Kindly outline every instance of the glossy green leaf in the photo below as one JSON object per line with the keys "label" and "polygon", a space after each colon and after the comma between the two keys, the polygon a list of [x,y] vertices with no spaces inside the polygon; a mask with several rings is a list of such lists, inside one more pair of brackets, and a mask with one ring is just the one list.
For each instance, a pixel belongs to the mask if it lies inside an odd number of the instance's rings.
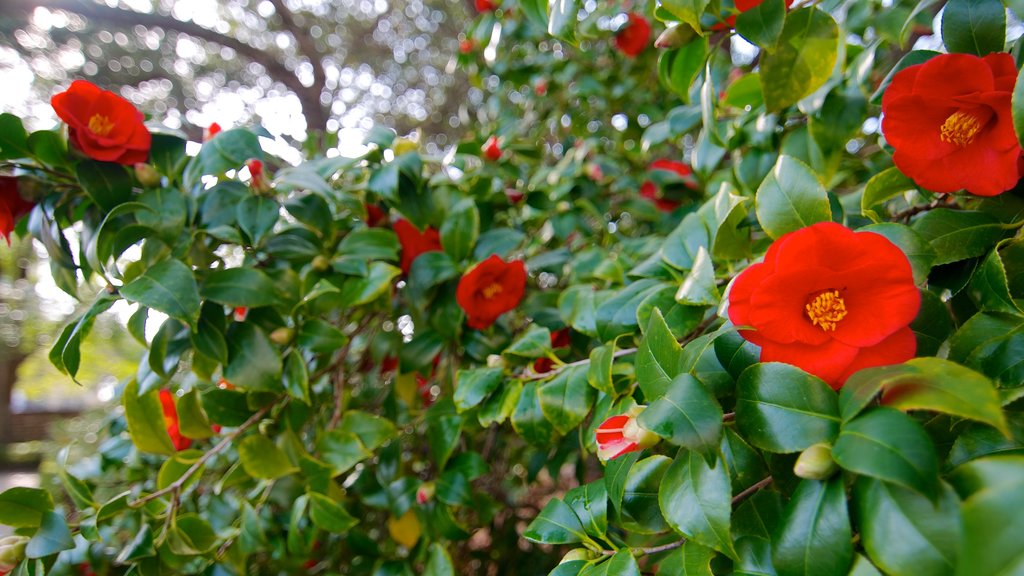
{"label": "glossy green leaf", "polygon": [[982,262],[976,270],[969,284],[969,291],[981,309],[1014,314],[1021,314],[1021,309],[1012,296],[1008,284],[1006,268],[998,250],[993,250]]}
{"label": "glossy green leaf", "polygon": [[0,158],[7,159],[25,158],[30,155],[30,151],[27,140],[28,135],[20,118],[10,113],[6,113],[0,114]]}
{"label": "glossy green leaf", "polygon": [[355,434],[343,432],[339,430],[333,430],[321,436],[318,445],[318,450],[323,461],[330,466],[335,476],[345,473],[362,460],[372,457],[373,453],[366,449]]}
{"label": "glossy green leaf", "polygon": [[243,439],[238,446],[239,457],[243,467],[250,476],[260,479],[276,479],[294,472],[296,468],[291,463],[286,454],[267,437],[260,435],[252,435]]}
{"label": "glossy green leaf", "polygon": [[828,197],[825,189],[812,169],[799,159],[785,155],[780,155],[772,171],[765,177],[757,191],[755,200],[757,217],[763,229],[774,239],[783,235],[819,222],[830,221],[832,216]]}
{"label": "glossy green leaf", "polygon": [[549,34],[555,37],[572,42],[575,37],[575,27],[578,11],[578,0],[549,0],[548,5],[548,25],[547,29]]}
{"label": "glossy green leaf", "polygon": [[637,463],[641,456],[641,452],[633,452],[618,457],[608,462],[605,473],[604,479],[609,501],[617,515],[621,508],[627,477],[633,465]]}
{"label": "glossy green leaf", "polygon": [[229,129],[219,133],[204,143],[198,155],[192,159],[186,167],[184,178],[185,185],[190,188],[199,182],[201,176],[209,174],[216,175],[235,169],[241,168],[249,158],[262,159],[262,152],[257,135],[246,129]]}
{"label": "glossy green leaf", "polygon": [[771,112],[779,111],[797,102],[823,85],[831,75],[838,53],[839,29],[834,19],[827,13],[812,7],[793,10],[787,15],[775,49],[764,54],[761,61],[761,82],[767,109]]}
{"label": "glossy green leaf", "polygon": [[203,281],[200,292],[202,297],[231,307],[238,307],[242,306],[253,308],[272,305],[278,303],[279,299],[277,287],[268,275],[257,269],[251,268],[232,268],[212,272]]}
{"label": "glossy green leaf", "polygon": [[559,372],[553,379],[538,386],[537,391],[542,412],[558,433],[563,435],[567,434],[579,425],[586,417],[593,403],[596,392],[589,384],[587,380],[587,368],[583,366],[573,366]]}
{"label": "glossy green leaf", "polygon": [[912,228],[930,243],[936,254],[935,265],[946,264],[981,255],[990,250],[1005,233],[1001,224],[992,216],[986,213],[970,211],[956,211],[939,207],[926,213],[912,223]]}
{"label": "glossy green leaf", "polygon": [[871,177],[868,181],[861,198],[861,213],[877,222],[882,220],[889,215],[884,210],[884,202],[907,191],[917,190],[916,186],[912,180],[906,176],[896,167],[891,167]]}
{"label": "glossy green leaf", "polygon": [[710,256],[705,248],[701,245],[694,260],[693,266],[676,293],[675,300],[681,304],[694,305],[717,305],[721,297],[717,288],[714,269]]}
{"label": "glossy green leaf", "polygon": [[690,540],[719,551],[735,559],[736,555],[730,534],[731,510],[731,487],[725,464],[719,460],[712,460],[713,467],[696,453],[683,448],[666,471],[659,490],[658,500],[662,513],[672,528]]}
{"label": "glossy green leaf", "polygon": [[450,556],[442,544],[435,542],[429,548],[427,564],[425,569],[424,576],[455,576],[455,570]]}
{"label": "glossy green leaf", "polygon": [[709,462],[713,462],[722,435],[722,410],[715,398],[695,376],[684,372],[673,379],[664,395],[653,401],[638,417],[638,422],[642,427],[655,433],[672,443],[689,449],[703,455]]}
{"label": "glossy green leaf", "polygon": [[156,390],[140,395],[138,383],[133,379],[126,385],[122,394],[122,402],[124,407],[128,430],[134,445],[139,451],[169,456],[174,454],[175,450],[165,426],[163,410]]}
{"label": "glossy green leaf", "polygon": [[682,371],[680,365],[681,347],[668,327],[660,311],[656,309],[652,313],[648,326],[637,352],[636,363],[637,382],[646,397],[653,400],[664,396],[668,391],[673,379]]}
{"label": "glossy green leaf", "polygon": [[[166,460],[160,468],[157,477],[157,488],[163,490],[184,476],[189,469],[202,457],[203,452],[192,449],[178,451],[170,458]],[[184,482],[186,487],[196,481],[201,474],[201,471]]]}
{"label": "glossy green leaf", "polygon": [[0,524],[16,528],[34,528],[40,526],[43,514],[52,511],[54,507],[54,502],[49,492],[38,488],[20,487],[12,487],[0,494]]}
{"label": "glossy green leaf", "polygon": [[277,392],[282,390],[281,374],[283,369],[281,355],[263,331],[252,323],[235,323],[228,335],[229,351],[229,362],[224,368],[224,377],[235,386],[250,390],[263,390]]}
{"label": "glossy green leaf", "polygon": [[397,435],[397,430],[394,424],[388,419],[361,411],[351,410],[344,413],[337,429],[342,432],[354,434],[367,449],[372,451],[377,449]]}
{"label": "glossy green leaf", "polygon": [[24,552],[26,557],[31,559],[48,557],[62,551],[72,549],[75,545],[70,531],[64,518],[61,514],[51,511],[46,511],[41,514],[39,527],[26,546]]}
{"label": "glossy green leaf", "polygon": [[750,42],[766,50],[770,51],[774,49],[782,32],[787,10],[784,0],[764,0],[763,2],[736,16],[736,32]]}
{"label": "glossy green leaf", "polygon": [[481,368],[469,370],[459,370],[457,374],[454,394],[453,398],[455,405],[459,412],[465,411],[477,406],[492,393],[496,390],[503,380],[503,370],[499,368]]}
{"label": "glossy green leaf", "polygon": [[369,267],[367,276],[348,279],[341,287],[341,300],[348,306],[359,306],[373,301],[387,293],[391,287],[393,280],[402,273],[399,268],[383,262],[372,262]]}
{"label": "glossy green leaf", "polygon": [[716,554],[713,550],[692,541],[688,541],[670,553],[658,565],[656,576],[713,576],[711,562]]}
{"label": "glossy green leaf", "polygon": [[330,353],[341,349],[348,340],[344,333],[334,326],[322,320],[314,318],[303,323],[296,337],[296,342],[302,349],[317,353]]}
{"label": "glossy green leaf", "polygon": [[1003,52],[1006,33],[1006,11],[1003,3],[999,0],[951,0],[945,5],[941,25],[942,40],[949,52],[960,52],[983,56],[993,52]]}
{"label": "glossy green leaf", "polygon": [[292,350],[285,359],[283,370],[283,383],[285,388],[290,396],[308,405],[310,401],[309,376],[306,364],[298,350]]}
{"label": "glossy green leaf", "polygon": [[156,264],[134,279],[120,288],[119,293],[130,302],[137,302],[151,309],[159,311],[185,323],[194,329],[197,325],[200,313],[200,299],[197,285],[191,269],[180,261],[175,259],[169,259]]}
{"label": "glossy green leaf", "polygon": [[608,529],[607,513],[608,503],[608,495],[605,483],[602,479],[575,488],[566,493],[564,500],[573,510],[588,534],[595,537],[603,537]]}
{"label": "glossy green leaf", "polygon": [[631,551],[627,550],[620,550],[613,555],[606,561],[596,564],[592,564],[581,571],[578,576],[640,576],[641,574],[636,560]]}
{"label": "glossy green leaf", "polygon": [[841,431],[832,449],[832,458],[845,470],[897,484],[921,493],[930,498],[935,498],[938,493],[938,460],[933,442],[920,424],[908,416],[892,408],[880,407],[871,410],[843,424]]}
{"label": "glossy green leaf", "polygon": [[662,288],[662,283],[654,279],[643,279],[632,283],[602,303],[596,310],[596,327],[601,340],[607,342],[621,335],[629,333],[638,328],[637,309],[644,299]]}
{"label": "glossy green leaf", "polygon": [[834,478],[827,482],[802,480],[785,509],[782,523],[773,535],[772,560],[779,576],[845,576],[853,560],[852,535],[842,478]]}
{"label": "glossy green leaf", "polygon": [[201,405],[198,389],[193,388],[176,400],[176,408],[179,421],[179,428],[182,435],[188,438],[197,439],[209,438],[214,434],[207,416]]}
{"label": "glossy green leaf", "polygon": [[462,417],[452,412],[450,404],[439,403],[430,408],[427,417],[427,442],[430,448],[432,456],[439,470],[443,470],[448,460],[454,451],[462,432]]}
{"label": "glossy green leaf", "polygon": [[508,347],[503,350],[502,354],[527,358],[537,358],[545,356],[552,350],[551,343],[550,329],[534,324],[527,327],[526,331],[513,341]]}
{"label": "glossy green leaf", "polygon": [[467,198],[454,205],[445,219],[440,230],[440,240],[445,252],[449,254],[454,261],[458,262],[466,259],[471,255],[480,233],[480,214],[474,201]]}
{"label": "glossy green leaf", "polygon": [[666,523],[666,519],[659,507],[659,489],[663,486],[672,460],[664,455],[654,455],[640,460],[629,468],[622,488],[621,509],[622,526],[631,532],[646,534],[660,533],[669,529],[670,525]]}
{"label": "glossy green leaf", "polygon": [[[1021,81],[1021,77],[1024,76],[1024,68],[1018,74],[1012,95],[1011,106],[1012,119],[1016,134],[1019,142],[1024,146],[1024,81]],[[0,142],[1,147],[3,142]]]}
{"label": "glossy green leaf", "polygon": [[1008,456],[1004,457],[990,457],[972,461],[955,469],[952,481],[962,498],[963,530],[959,548],[960,554],[956,576],[971,576],[975,574],[1018,574],[1024,571],[1024,558],[1021,554],[1019,535],[1024,528],[1024,517],[1019,512],[1024,504],[1024,456]]}
{"label": "glossy green leaf", "polygon": [[612,371],[614,363],[614,345],[609,344],[596,347],[590,352],[587,378],[589,384],[597,390],[614,396],[615,392],[613,381]]}
{"label": "glossy green leaf", "polygon": [[197,514],[183,514],[176,517],[167,534],[167,544],[169,549],[177,554],[185,556],[199,555],[208,552],[216,545],[217,535],[213,528],[207,520]]}
{"label": "glossy green leaf", "polygon": [[115,296],[103,293],[90,307],[86,312],[67,325],[56,340],[49,353],[48,359],[60,371],[67,374],[77,383],[76,377],[81,364],[81,356],[80,352],[82,341],[91,331],[95,317],[109,309],[118,300]]}
{"label": "glossy green leaf", "polygon": [[346,532],[357,524],[358,520],[352,516],[336,501],[322,494],[314,492],[309,492],[309,516],[315,526],[328,532],[337,533],[342,533]]}
{"label": "glossy green leaf", "polygon": [[86,159],[75,166],[75,172],[79,182],[86,193],[101,209],[108,211],[120,204],[131,200],[132,179],[124,166],[108,162],[100,162]]}
{"label": "glossy green leaf", "polygon": [[571,507],[558,498],[552,498],[537,517],[531,522],[522,535],[527,540],[543,544],[571,544],[588,540],[583,526]]}
{"label": "glossy green leaf", "polygon": [[744,436],[755,446],[771,452],[787,453],[800,451],[818,442],[832,442],[839,430],[838,400],[835,393],[821,380],[787,364],[777,363],[766,363],[752,366],[744,371],[737,384],[736,422]]}
{"label": "glossy green leaf", "polygon": [[688,270],[692,268],[700,247],[709,248],[710,235],[704,222],[695,211],[686,215],[673,231],[666,237],[662,249],[662,259],[667,263],[680,270]]}

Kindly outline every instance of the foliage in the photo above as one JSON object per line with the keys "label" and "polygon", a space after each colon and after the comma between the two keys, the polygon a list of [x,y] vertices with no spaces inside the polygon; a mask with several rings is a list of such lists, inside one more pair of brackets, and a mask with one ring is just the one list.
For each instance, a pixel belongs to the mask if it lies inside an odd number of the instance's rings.
{"label": "foliage", "polygon": [[[414,142],[381,128],[368,134],[369,152],[355,159],[317,157],[290,167],[263,153],[255,130],[231,129],[215,135],[191,158],[178,137],[154,133],[149,166],[134,170],[85,160],[57,131],[22,134],[18,118],[1,116],[0,155],[39,191],[26,229],[49,249],[59,286],[93,303],[63,332],[50,358],[71,375],[85,361],[75,344],[104,310],[122,298],[139,306],[128,327],[148,350],[122,393],[123,412],[110,415],[102,449],[60,472],[65,495],[29,492],[0,495],[0,521],[31,537],[16,574],[70,573],[84,562],[99,574],[279,574],[657,574],[1010,574],[1022,571],[1018,512],[1024,504],[1022,332],[1024,196],[1019,186],[992,197],[929,192],[899,170],[879,129],[880,103],[894,72],[936,55],[906,48],[925,35],[937,4],[825,0],[810,6],[766,0],[738,14],[728,2],[665,2],[644,12],[672,28],[632,60],[615,51],[615,27],[627,21],[619,6],[525,1],[481,13],[458,60],[488,95],[476,113],[477,132],[441,158],[421,154]],[[730,292],[777,239],[829,220],[886,239],[901,250],[921,299],[912,330],[916,357],[901,364],[869,367],[836,381],[782,362],[763,362],[755,330],[728,322]],[[458,285],[491,256],[526,263],[526,296],[487,328],[470,329]],[[1006,10],[999,0],[949,0],[941,18],[941,38],[950,51],[1020,50],[1018,38],[1006,46]],[[804,328],[844,335],[835,292]],[[509,286],[476,278],[473,297],[488,300]],[[617,442],[607,463],[596,458],[598,427]],[[422,231],[414,248],[395,234],[399,217]],[[693,172],[647,168],[661,158],[687,161]],[[985,116],[1021,125],[1024,107],[1017,97],[1010,115]],[[174,450],[168,427],[194,440],[186,450]],[[158,399],[164,388],[178,394],[173,414]],[[80,278],[100,278],[106,287],[93,296]],[[757,56],[742,53],[734,33],[758,46]],[[639,193],[648,180],[654,185],[657,203]],[[403,273],[402,253],[420,253]]]}

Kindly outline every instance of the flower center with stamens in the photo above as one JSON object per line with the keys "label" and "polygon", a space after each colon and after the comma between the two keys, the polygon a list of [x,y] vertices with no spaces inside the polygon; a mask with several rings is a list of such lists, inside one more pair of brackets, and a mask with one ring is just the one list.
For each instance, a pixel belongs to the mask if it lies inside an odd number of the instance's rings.
{"label": "flower center with stamens", "polygon": [[844,301],[840,296],[838,290],[829,290],[819,294],[805,306],[806,312],[813,325],[818,326],[825,331],[835,331],[838,322],[842,320],[848,313]]}
{"label": "flower center with stamens", "polygon": [[504,291],[501,284],[495,282],[485,287],[482,291],[485,298],[490,299]]}
{"label": "flower center with stamens", "polygon": [[114,123],[110,121],[108,117],[100,114],[95,114],[90,119],[88,125],[89,130],[98,136],[107,136],[114,127]]}
{"label": "flower center with stamens", "polygon": [[977,118],[970,114],[959,111],[957,111],[946,119],[940,129],[941,139],[946,142],[953,143],[960,147],[964,147],[972,142],[982,127],[980,122]]}

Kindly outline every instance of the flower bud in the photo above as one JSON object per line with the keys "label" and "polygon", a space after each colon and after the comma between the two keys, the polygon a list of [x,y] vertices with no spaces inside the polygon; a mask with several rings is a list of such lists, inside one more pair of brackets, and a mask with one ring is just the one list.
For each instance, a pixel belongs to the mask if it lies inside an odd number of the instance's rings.
{"label": "flower bud", "polygon": [[496,354],[491,354],[487,356],[487,366],[490,368],[504,368],[505,364],[504,358],[500,355]]}
{"label": "flower bud", "polygon": [[158,187],[161,183],[161,176],[151,164],[139,162],[134,165],[134,170],[136,178],[141,185],[145,188],[153,188]]}
{"label": "flower bud", "polygon": [[668,49],[678,48],[687,44],[697,35],[691,26],[683,24],[667,28],[655,41],[655,48]]}
{"label": "flower bud", "polygon": [[601,180],[604,178],[603,171],[600,165],[596,163],[588,163],[585,169],[587,177],[596,182]]}
{"label": "flower bud", "polygon": [[24,536],[9,536],[4,538],[0,539],[0,571],[7,571],[11,570],[25,558],[24,549],[31,538]]}
{"label": "flower bud", "polygon": [[560,564],[569,562],[582,560],[585,561],[590,561],[596,558],[596,553],[585,548],[577,548],[566,553],[560,561]]}
{"label": "flower bud", "polygon": [[328,270],[331,266],[331,260],[325,256],[321,255],[317,255],[312,261],[311,265],[314,270],[321,272]]}
{"label": "flower bud", "polygon": [[401,137],[396,139],[395,143],[392,148],[392,149],[396,157],[406,153],[418,151],[419,147],[418,143],[411,138],[405,137]]}
{"label": "flower bud", "polygon": [[546,79],[541,79],[535,84],[534,91],[537,96],[545,96],[547,92],[548,88],[548,83]]}
{"label": "flower bud", "polygon": [[238,306],[233,309],[233,317],[234,321],[239,322],[243,322],[246,320],[248,312],[248,307],[242,306]]}
{"label": "flower bud", "polygon": [[269,336],[270,340],[276,344],[281,345],[286,345],[291,342],[294,336],[294,329],[287,327],[279,327],[271,332]]}
{"label": "flower bud", "polygon": [[482,148],[483,153],[485,158],[490,161],[498,161],[503,154],[496,136],[491,136],[485,143]]}
{"label": "flower bud", "polygon": [[637,418],[646,407],[642,406],[635,406],[624,414],[615,415],[605,420],[598,428],[596,432],[596,437],[598,448],[598,456],[603,462],[630,452],[641,450],[654,445],[660,441],[660,437],[639,425]]}
{"label": "flower bud", "polygon": [[416,490],[416,501],[420,506],[424,506],[433,499],[437,488],[433,482],[425,482]]}
{"label": "flower bud", "polygon": [[218,123],[214,122],[209,125],[204,131],[203,138],[204,142],[210,140],[217,134],[222,131],[221,127]]}
{"label": "flower bud", "polygon": [[468,54],[472,52],[474,48],[474,42],[470,39],[465,39],[460,41],[459,48],[460,53],[464,54]]}
{"label": "flower bud", "polygon": [[825,480],[834,474],[839,468],[831,456],[831,445],[827,443],[819,443],[809,447],[802,452],[798,458],[793,470],[795,475],[802,478],[814,480]]}
{"label": "flower bud", "polygon": [[559,201],[556,205],[556,211],[559,213],[566,213],[570,211],[572,207],[568,201],[562,200],[564,201]]}
{"label": "flower bud", "polygon": [[520,191],[513,188],[505,188],[505,194],[510,203],[517,204],[523,200],[524,194]]}
{"label": "flower bud", "polygon": [[250,185],[257,193],[264,193],[270,190],[269,184],[266,180],[264,173],[264,167],[263,162],[257,159],[248,159],[245,164],[249,170],[251,177]]}

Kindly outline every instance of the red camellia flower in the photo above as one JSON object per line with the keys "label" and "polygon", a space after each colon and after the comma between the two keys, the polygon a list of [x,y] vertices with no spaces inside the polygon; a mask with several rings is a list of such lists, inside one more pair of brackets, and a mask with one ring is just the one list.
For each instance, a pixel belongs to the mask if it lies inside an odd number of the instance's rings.
{"label": "red camellia flower", "polygon": [[30,212],[34,204],[22,198],[18,188],[18,178],[11,176],[0,176],[0,233],[10,246],[10,236],[18,220],[23,216]]}
{"label": "red camellia flower", "polygon": [[243,322],[246,320],[248,312],[248,307],[242,306],[233,308],[233,317],[234,321],[239,322]]}
{"label": "red camellia flower", "polygon": [[628,453],[652,446],[659,441],[659,436],[639,426],[636,419],[645,407],[637,406],[626,413],[610,417],[599,426],[596,432],[596,439],[598,447],[598,456],[600,460],[607,461]]}
{"label": "red camellia flower", "polygon": [[469,39],[465,39],[460,41],[459,45],[459,49],[460,53],[464,54],[468,54],[472,52],[474,48],[474,44],[473,40]]}
{"label": "red camellia flower", "polygon": [[[735,0],[735,7],[739,13],[744,13],[762,4],[764,0]],[[729,30],[735,27],[736,14],[732,14],[724,19],[724,23],[722,22],[716,24],[711,27],[711,30],[719,31],[724,30]],[[795,0],[786,0],[785,4],[787,10],[791,7]]]}
{"label": "red camellia flower", "polygon": [[630,13],[626,24],[620,28],[615,37],[615,44],[619,51],[630,58],[634,58],[644,51],[649,42],[652,28],[649,22],[641,15],[637,13]]}
{"label": "red camellia flower", "polygon": [[502,155],[502,151],[500,147],[496,136],[491,136],[485,143],[482,148],[485,158],[490,161],[496,161],[500,159]]}
{"label": "red camellia flower", "polygon": [[492,325],[502,314],[515,308],[524,296],[527,275],[524,263],[519,259],[507,263],[498,256],[492,254],[489,258],[478,264],[467,272],[461,279],[457,288],[456,299],[461,308],[466,312],[468,326],[482,331]]}
{"label": "red camellia flower", "polygon": [[854,232],[838,224],[825,221],[782,236],[769,247],[763,262],[750,266],[735,279],[729,294],[729,318],[736,326],[750,326],[754,330],[741,330],[740,335],[761,347],[760,361],[790,363],[824,380],[835,389],[840,388],[849,376],[864,368],[901,363],[912,358],[916,350],[916,339],[909,325],[919,313],[920,297],[906,255],[884,236],[871,232]]}
{"label": "red camellia flower", "polygon": [[414,260],[423,253],[442,250],[438,231],[428,226],[422,233],[415,226],[405,219],[398,219],[393,226],[401,246],[401,254],[400,267],[404,273],[408,274]]}
{"label": "red camellia flower", "polygon": [[475,6],[478,12],[490,12],[495,10],[498,6],[491,0],[475,0]]}
{"label": "red camellia flower", "polygon": [[374,204],[366,204],[367,215],[366,224],[370,227],[376,227],[381,225],[386,222],[387,214],[380,207]]}
{"label": "red camellia flower", "polygon": [[[569,328],[563,328],[550,334],[551,345],[554,350],[571,346],[571,334]],[[533,367],[534,372],[539,374],[548,372],[552,369],[554,362],[552,359],[546,357],[536,358]]]}
{"label": "red camellia flower", "polygon": [[222,131],[222,127],[218,123],[214,122],[209,125],[209,127],[204,130],[203,141],[207,141],[211,139],[217,134]]}
{"label": "red camellia flower", "polygon": [[1018,162],[1022,153],[1011,119],[1011,100],[1017,73],[1013,58],[1004,52],[981,57],[965,54],[947,54],[936,56],[924,63],[908,67],[895,74],[882,99],[882,133],[894,149],[893,159],[898,169],[920,185],[934,192],[947,193],[964,189],[979,196],[993,196],[1013,188],[1022,176]]}
{"label": "red camellia flower", "polygon": [[[649,171],[659,170],[673,173],[681,177],[685,186],[690,189],[694,189],[695,185],[691,178],[692,172],[689,166],[681,162],[664,159],[660,159],[652,163],[649,167]],[[659,196],[659,191],[657,186],[652,181],[648,180],[642,184],[640,193],[642,197],[649,199],[653,202],[660,211],[667,212],[672,212],[681,205],[680,201]]]}
{"label": "red camellia flower", "polygon": [[87,156],[95,160],[131,165],[147,160],[151,145],[151,135],[143,123],[143,116],[132,104],[117,94],[102,89],[87,81],[76,79],[66,91],[55,95],[51,99],[51,105],[59,117],[68,125],[70,141]]}
{"label": "red camellia flower", "polygon": [[160,401],[163,409],[165,425],[175,449],[179,451],[187,449],[191,446],[192,440],[182,435],[179,428],[179,420],[174,400],[174,395],[168,390],[164,389],[159,392]]}

